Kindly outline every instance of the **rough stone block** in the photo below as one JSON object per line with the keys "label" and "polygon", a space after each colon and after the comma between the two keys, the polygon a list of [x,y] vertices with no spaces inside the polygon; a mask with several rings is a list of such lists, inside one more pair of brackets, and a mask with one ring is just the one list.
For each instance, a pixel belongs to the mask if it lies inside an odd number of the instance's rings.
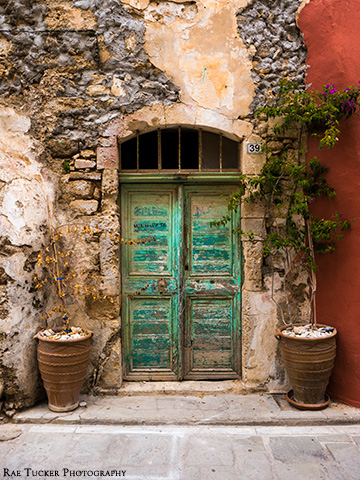
{"label": "rough stone block", "polygon": [[244,218],[260,218],[264,216],[264,203],[263,203],[259,201],[255,201],[257,202],[253,202],[247,203],[248,202],[243,202],[241,206],[241,216]]}
{"label": "rough stone block", "polygon": [[116,147],[117,145],[117,138],[116,136],[112,136],[110,137],[103,137],[99,138],[99,146],[104,147]]}
{"label": "rough stone block", "polygon": [[123,0],[123,3],[129,5],[130,5],[133,7],[141,10],[146,8],[149,5],[150,1],[151,0]]}
{"label": "rough stone block", "polygon": [[119,211],[119,208],[117,200],[119,192],[118,185],[118,174],[117,170],[105,169],[103,171],[102,191],[101,204],[101,208],[102,212],[108,214],[112,215],[113,214],[118,215]]}
{"label": "rough stone block", "polygon": [[110,90],[112,95],[123,97],[127,95],[127,91],[125,86],[125,82],[123,82],[120,78],[116,77],[113,78],[113,83]]}
{"label": "rough stone block", "polygon": [[[245,233],[248,232],[253,232],[255,235],[255,239],[262,240],[264,236],[265,232],[265,229],[264,222],[263,218],[241,218],[241,228]],[[244,240],[246,241],[246,237]]]}
{"label": "rough stone block", "polygon": [[71,172],[69,178],[71,180],[79,180],[83,179],[85,180],[100,181],[102,178],[102,174],[103,173],[94,171],[92,172]]}
{"label": "rough stone block", "polygon": [[91,182],[84,180],[77,180],[69,183],[69,188],[71,189],[71,193],[78,197],[82,198],[86,198],[91,197],[93,190],[93,185]]}
{"label": "rough stone block", "polygon": [[248,175],[258,175],[262,167],[266,160],[266,156],[265,152],[251,154],[247,152],[247,143],[259,143],[264,144],[263,139],[259,136],[255,135],[251,135],[242,143],[241,150],[241,173]]}
{"label": "rough stone block", "polygon": [[167,125],[179,125],[183,124],[188,125],[193,125],[195,124],[197,109],[192,105],[178,104],[173,105],[169,106],[165,109],[165,120]]}
{"label": "rough stone block", "polygon": [[250,136],[253,130],[253,125],[249,122],[242,120],[238,119],[234,119],[232,123],[231,132],[239,138],[246,138]]}
{"label": "rough stone block", "polygon": [[124,122],[125,122],[124,117],[123,115],[119,115],[116,119],[113,120],[103,133],[102,136],[106,138],[106,137],[121,136],[123,131],[127,129]]}
{"label": "rough stone block", "polygon": [[76,160],[75,161],[75,168],[78,169],[82,169],[93,168],[96,166],[96,162],[91,160],[88,160],[80,158]]}
{"label": "rough stone block", "polygon": [[270,316],[274,309],[275,304],[271,300],[270,292],[256,292],[248,291],[243,289],[242,302],[243,300],[243,312],[247,315],[252,315],[265,318]]}
{"label": "rough stone block", "polygon": [[224,115],[220,114],[215,111],[209,109],[203,108],[198,108],[196,112],[196,124],[205,126],[209,129],[213,128],[217,132],[222,130],[231,133],[232,131],[233,124],[233,120]]}
{"label": "rough stone block", "polygon": [[133,132],[136,125],[136,121],[145,122],[148,126],[149,129],[153,129],[155,127],[159,127],[163,126],[166,122],[165,112],[170,106],[165,108],[162,103],[156,103],[148,107],[145,107],[140,110],[129,117],[128,121],[126,123],[127,128]]}
{"label": "rough stone block", "polygon": [[95,151],[90,149],[85,149],[87,150],[82,150],[80,154],[80,157],[87,159],[94,158],[96,157],[96,155]]}
{"label": "rough stone block", "polygon": [[119,162],[118,155],[118,150],[116,146],[111,147],[97,147],[97,169],[118,169]]}
{"label": "rough stone block", "polygon": [[87,89],[86,93],[93,96],[100,95],[107,95],[111,93],[109,88],[104,87],[106,86],[100,85],[90,85]]}
{"label": "rough stone block", "polygon": [[243,242],[244,266],[244,278],[243,289],[250,291],[258,291],[262,289],[262,274],[263,256],[262,249],[263,245],[262,242]]}
{"label": "rough stone block", "polygon": [[116,171],[111,169],[104,169],[103,172],[102,185],[102,189],[103,195],[109,196],[116,195],[117,195],[118,191],[118,175]]}
{"label": "rough stone block", "polygon": [[77,211],[82,214],[85,215],[91,215],[95,213],[97,211],[98,207],[98,201],[94,200],[75,200],[71,202],[70,203],[70,208]]}

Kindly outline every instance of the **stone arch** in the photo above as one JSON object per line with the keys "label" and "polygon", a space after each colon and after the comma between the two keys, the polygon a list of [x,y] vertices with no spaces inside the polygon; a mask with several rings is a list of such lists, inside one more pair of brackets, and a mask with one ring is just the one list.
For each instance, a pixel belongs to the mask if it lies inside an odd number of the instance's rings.
{"label": "stone arch", "polygon": [[[117,143],[125,140],[131,137],[136,133],[142,134],[157,128],[176,126],[193,126],[224,134],[231,139],[239,141],[245,140],[253,142],[261,141],[261,138],[253,134],[253,125],[248,121],[232,118],[211,110],[182,103],[167,105],[156,103],[151,106],[142,108],[132,113],[119,116],[108,125],[102,134],[97,151],[97,169],[118,169],[118,160]],[[241,153],[241,170],[245,173],[258,173],[258,163],[262,161],[262,156],[258,156],[254,166],[254,159],[246,154],[245,147]]]}
{"label": "stone arch", "polygon": [[[234,119],[208,109],[182,103],[167,105],[157,104],[142,108],[132,113],[119,116],[106,126],[99,141],[97,152],[97,169],[102,171],[103,194],[102,205],[104,214],[111,213],[118,217],[116,202],[119,177],[118,144],[138,134],[143,134],[155,129],[182,125],[200,128],[224,134],[230,138],[241,142],[240,157],[240,168],[242,173],[258,175],[265,158],[265,154],[253,155],[247,153],[246,142],[262,142],[262,138],[253,133],[253,125],[246,120]],[[264,294],[262,274],[262,260],[261,242],[252,243],[248,241],[243,241],[243,257],[242,314],[242,383],[246,386],[257,388],[268,383],[274,366],[274,352],[276,348],[276,340],[272,337],[277,323],[276,310],[267,291]],[[241,217],[241,228],[245,230],[261,231],[263,227],[263,213],[258,208],[244,204]],[[110,252],[100,260],[103,272],[114,275],[115,271],[119,272],[119,259],[116,252]],[[109,292],[119,291],[118,277],[115,285],[109,285]],[[271,380],[267,387],[272,389]]]}
{"label": "stone arch", "polygon": [[[222,114],[204,108],[182,103],[167,105],[157,103],[149,107],[142,108],[132,113],[122,115],[113,120],[105,129],[100,139],[97,154],[97,168],[103,171],[103,203],[111,213],[116,211],[116,192],[118,181],[118,144],[138,134],[143,134],[155,129],[181,125],[200,128],[224,134],[230,138],[241,142],[240,159],[241,173],[258,174],[265,159],[265,154],[255,155],[247,154],[246,142],[261,142],[262,138],[253,133],[253,125],[248,121],[230,118]],[[273,368],[273,358],[277,340],[265,342],[265,338],[271,338],[277,322],[275,309],[268,294],[264,294],[262,283],[262,255],[260,242],[254,243],[243,241],[243,254],[244,264],[243,268],[242,305],[242,381],[245,385],[258,387],[267,382]],[[263,214],[256,208],[244,204],[241,217],[242,229],[260,231],[263,227]],[[108,252],[110,256],[105,263],[108,271],[110,262],[112,273],[119,268],[119,260],[115,253]],[[109,182],[112,188],[104,188]]]}

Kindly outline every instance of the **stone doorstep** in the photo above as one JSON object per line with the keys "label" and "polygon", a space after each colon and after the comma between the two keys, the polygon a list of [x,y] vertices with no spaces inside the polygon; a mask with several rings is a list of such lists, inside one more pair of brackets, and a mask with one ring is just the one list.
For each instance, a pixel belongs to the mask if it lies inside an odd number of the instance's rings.
{"label": "stone doorstep", "polygon": [[[167,381],[145,381],[135,382],[123,381],[121,388],[115,393],[120,396],[149,395],[179,395],[181,396],[206,394],[207,395],[236,393],[237,394],[244,394],[258,392],[260,391],[265,392],[265,390],[261,390],[245,386],[242,380],[203,381],[187,381],[189,380],[181,382]],[[99,393],[106,395],[106,391],[100,391]]]}
{"label": "stone doorstep", "polygon": [[[84,404],[73,411],[65,413],[56,413],[49,410],[46,403],[42,403],[17,414],[11,419],[11,423],[18,424],[131,425],[178,425],[189,426],[194,425],[235,426],[303,426],[360,425],[360,409],[343,404],[331,402],[328,408],[320,411],[304,411],[296,409],[289,405],[284,394],[248,393],[234,390],[234,382],[228,381],[221,391],[205,392],[205,388],[210,389],[209,383],[218,386],[217,382],[196,382],[197,393],[192,389],[187,392],[179,385],[173,385],[171,392],[166,381],[167,388],[145,391],[143,382],[133,382],[137,385],[123,385],[127,392],[120,395],[81,395],[80,401]],[[164,382],[148,382],[154,387]]]}

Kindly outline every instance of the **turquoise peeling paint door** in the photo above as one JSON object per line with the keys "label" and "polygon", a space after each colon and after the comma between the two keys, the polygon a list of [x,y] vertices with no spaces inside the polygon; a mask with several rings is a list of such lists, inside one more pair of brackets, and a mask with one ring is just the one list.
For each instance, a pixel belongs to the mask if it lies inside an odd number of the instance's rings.
{"label": "turquoise peeling paint door", "polygon": [[212,378],[230,378],[240,372],[240,265],[238,235],[232,234],[237,218],[232,218],[232,222],[227,225],[219,227],[210,227],[210,221],[221,218],[227,211],[227,202],[220,194],[230,193],[235,188],[199,186],[185,189],[185,226],[184,301],[185,305],[184,376],[189,379]]}
{"label": "turquoise peeling paint door", "polygon": [[210,222],[226,213],[226,199],[220,197],[220,193],[229,194],[235,187],[225,186],[141,185],[129,184],[122,187],[121,205],[122,219],[122,237],[132,239],[154,236],[157,240],[150,244],[122,245],[121,261],[122,273],[122,314],[125,378],[129,380],[160,380],[238,378],[240,371],[240,252],[237,235],[233,235],[233,230],[238,224],[238,214],[234,214],[231,223],[220,227],[211,227]]}

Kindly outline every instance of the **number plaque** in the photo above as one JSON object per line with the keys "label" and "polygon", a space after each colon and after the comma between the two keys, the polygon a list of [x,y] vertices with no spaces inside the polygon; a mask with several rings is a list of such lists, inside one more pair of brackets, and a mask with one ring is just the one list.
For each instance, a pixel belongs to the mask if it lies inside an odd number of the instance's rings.
{"label": "number plaque", "polygon": [[246,144],[247,148],[247,153],[250,154],[257,154],[262,153],[262,144],[260,143],[251,143],[249,142]]}

